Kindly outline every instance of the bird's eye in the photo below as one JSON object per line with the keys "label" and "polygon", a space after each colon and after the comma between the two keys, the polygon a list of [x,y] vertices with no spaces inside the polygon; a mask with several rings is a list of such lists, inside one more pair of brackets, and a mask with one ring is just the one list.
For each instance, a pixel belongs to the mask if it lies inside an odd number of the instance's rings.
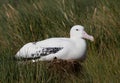
{"label": "bird's eye", "polygon": [[77,32],[79,29],[76,29]]}

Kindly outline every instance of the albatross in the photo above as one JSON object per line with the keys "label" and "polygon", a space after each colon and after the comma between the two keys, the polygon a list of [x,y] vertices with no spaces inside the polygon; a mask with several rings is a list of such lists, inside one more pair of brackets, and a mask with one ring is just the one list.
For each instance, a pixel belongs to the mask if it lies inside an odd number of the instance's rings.
{"label": "albatross", "polygon": [[87,47],[86,49],[87,45],[85,39],[87,39],[93,41],[94,41],[94,37],[90,35],[89,35],[84,31],[84,27],[80,25],[75,25],[71,28],[70,33],[70,38],[61,37],[57,38],[49,38],[41,41],[35,42],[31,42],[26,44],[19,50],[15,56],[16,59],[29,59],[33,61],[33,62],[38,61],[50,61],[54,59],[55,58],[65,60],[84,60],[86,57],[86,53]]}

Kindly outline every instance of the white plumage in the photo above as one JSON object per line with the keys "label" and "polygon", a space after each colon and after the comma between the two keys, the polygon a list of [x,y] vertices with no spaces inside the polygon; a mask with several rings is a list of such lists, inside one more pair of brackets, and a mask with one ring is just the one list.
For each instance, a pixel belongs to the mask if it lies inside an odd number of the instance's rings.
{"label": "white plumage", "polygon": [[76,60],[80,59],[81,60],[85,58],[86,52],[86,43],[84,39],[88,39],[92,41],[94,40],[93,36],[88,35],[84,30],[84,27],[80,25],[76,25],[72,27],[70,31],[70,38],[51,38],[37,42],[33,42],[25,44],[17,53],[15,56],[17,58],[30,59],[35,60],[36,58],[36,61],[49,61],[54,59],[55,57],[59,59],[68,60]]}

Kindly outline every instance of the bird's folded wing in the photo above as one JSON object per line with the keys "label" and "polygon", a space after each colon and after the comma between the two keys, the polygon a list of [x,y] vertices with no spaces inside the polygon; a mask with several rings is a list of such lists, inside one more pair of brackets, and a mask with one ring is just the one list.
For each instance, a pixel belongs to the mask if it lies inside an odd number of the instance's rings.
{"label": "bird's folded wing", "polygon": [[24,60],[29,60],[41,58],[41,57],[46,56],[52,54],[54,54],[58,52],[64,48],[62,47],[41,47],[38,49],[34,50],[34,52],[32,54],[31,52],[29,56],[31,57],[26,57],[20,58]]}

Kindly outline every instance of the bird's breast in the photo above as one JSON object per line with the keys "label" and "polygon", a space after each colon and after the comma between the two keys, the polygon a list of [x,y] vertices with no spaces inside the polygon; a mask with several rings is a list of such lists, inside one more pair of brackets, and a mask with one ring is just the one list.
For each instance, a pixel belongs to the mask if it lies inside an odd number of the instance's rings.
{"label": "bird's breast", "polygon": [[74,42],[76,43],[75,44],[73,50],[72,52],[71,50],[71,57],[76,58],[74,59],[78,59],[82,57],[86,54],[86,46],[87,46],[85,41],[83,40],[78,40]]}

